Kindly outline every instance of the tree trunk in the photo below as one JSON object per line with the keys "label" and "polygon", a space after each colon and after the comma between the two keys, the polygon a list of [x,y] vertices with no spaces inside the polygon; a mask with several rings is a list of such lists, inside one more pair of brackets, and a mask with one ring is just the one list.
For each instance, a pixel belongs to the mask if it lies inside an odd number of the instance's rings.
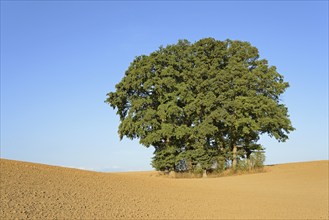
{"label": "tree trunk", "polygon": [[235,170],[237,165],[237,146],[235,145],[234,144],[233,149],[232,154],[233,152],[232,166],[233,170]]}
{"label": "tree trunk", "polygon": [[203,176],[201,177],[206,178],[207,178],[207,172],[205,168],[203,171]]}
{"label": "tree trunk", "polygon": [[248,159],[247,157],[246,161],[247,161],[248,170],[251,170],[252,168],[251,162],[249,157]]}
{"label": "tree trunk", "polygon": [[252,168],[251,160],[250,157],[251,153],[249,152],[247,152],[247,157],[246,162],[247,160],[248,169],[251,170]]}

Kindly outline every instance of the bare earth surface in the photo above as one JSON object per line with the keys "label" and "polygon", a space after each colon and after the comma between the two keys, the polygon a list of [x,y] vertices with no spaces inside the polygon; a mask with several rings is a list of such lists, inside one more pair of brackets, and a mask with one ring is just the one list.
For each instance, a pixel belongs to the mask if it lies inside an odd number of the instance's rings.
{"label": "bare earth surface", "polygon": [[157,176],[157,172],[101,173],[1,159],[1,182],[0,219],[23,219],[27,218],[44,219],[165,219],[328,219],[328,161],[321,161],[285,164],[267,167],[267,172],[254,174],[216,178],[194,179],[174,179]]}

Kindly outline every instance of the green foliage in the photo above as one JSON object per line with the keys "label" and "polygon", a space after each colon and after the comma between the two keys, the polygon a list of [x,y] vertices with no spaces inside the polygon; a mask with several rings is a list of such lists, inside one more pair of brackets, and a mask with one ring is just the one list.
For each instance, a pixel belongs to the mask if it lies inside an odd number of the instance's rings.
{"label": "green foliage", "polygon": [[156,149],[154,153],[155,155],[151,164],[156,170],[163,171],[171,171],[175,170],[175,166],[176,160],[177,151],[175,147],[174,146],[170,146],[165,148],[160,149]]}
{"label": "green foliage", "polygon": [[192,171],[193,174],[197,174],[201,175],[203,173],[204,169],[200,166],[195,166],[197,167],[193,170]]}
{"label": "green foliage", "polygon": [[[259,58],[258,49],[247,42],[227,40],[219,41],[212,38],[204,38],[192,44],[186,40],[180,40],[177,44],[161,47],[156,51],[147,56],[143,55],[135,58],[128,68],[122,80],[116,86],[116,91],[108,93],[106,101],[115,109],[120,117],[119,135],[121,139],[125,136],[132,139],[138,138],[141,144],[147,147],[152,146],[156,149],[153,157],[152,166],[159,170],[182,170],[184,166],[189,172],[197,169],[208,170],[218,169],[214,165],[227,167],[229,160],[240,160],[251,156],[252,160],[261,162],[262,158],[252,152],[260,150],[261,146],[257,144],[260,135],[265,133],[281,141],[287,140],[289,132],[294,130],[289,119],[288,110],[280,101],[280,95],[290,86],[277,71],[274,66],[269,66],[267,60]],[[221,166],[217,161],[219,157],[224,158],[225,162],[221,161]],[[236,146],[240,149],[235,153]]]}
{"label": "green foliage", "polygon": [[236,171],[246,171],[250,169],[248,162],[246,159],[242,159],[244,160],[240,160],[238,161]]}
{"label": "green foliage", "polygon": [[259,151],[258,151],[254,153],[253,153],[250,158],[251,162],[253,168],[262,168],[264,166],[265,158],[265,154],[263,152]]}
{"label": "green foliage", "polygon": [[213,159],[215,159],[213,164],[210,170],[209,171],[217,173],[221,173],[228,167],[227,165],[227,161],[225,157],[221,155]]}

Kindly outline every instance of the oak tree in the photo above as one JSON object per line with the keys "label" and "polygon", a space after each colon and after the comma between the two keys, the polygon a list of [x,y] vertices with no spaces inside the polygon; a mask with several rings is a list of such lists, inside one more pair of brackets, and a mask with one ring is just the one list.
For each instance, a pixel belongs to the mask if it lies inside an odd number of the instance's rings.
{"label": "oak tree", "polygon": [[269,66],[267,60],[260,58],[257,48],[247,42],[227,40],[219,41],[212,38],[204,38],[192,44],[186,40],[181,40],[176,44],[161,47],[149,55],[142,55],[135,58],[128,68],[123,78],[116,86],[116,91],[108,93],[106,102],[116,109],[120,117],[119,134],[121,139],[125,136],[132,139],[138,138],[140,143],[147,147],[153,146],[155,150],[152,165],[158,170],[177,170],[178,164],[184,163],[185,170],[189,171],[200,167],[204,170],[210,170],[217,161],[224,157],[231,162],[232,167],[236,168],[238,157],[245,157],[249,160],[252,152],[263,149],[257,142],[262,134],[267,134],[281,141],[287,140],[289,132],[293,131],[287,108],[280,100],[280,96],[290,86],[273,66]]}

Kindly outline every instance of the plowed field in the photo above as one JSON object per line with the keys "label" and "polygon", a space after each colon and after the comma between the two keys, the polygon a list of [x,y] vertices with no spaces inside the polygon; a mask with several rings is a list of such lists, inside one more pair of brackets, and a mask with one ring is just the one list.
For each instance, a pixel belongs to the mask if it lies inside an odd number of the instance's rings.
{"label": "plowed field", "polygon": [[1,182],[0,219],[24,219],[28,218],[41,219],[194,219],[328,219],[328,161],[319,161],[276,165],[266,167],[266,172],[262,173],[216,178],[190,179],[176,179],[159,176],[153,172],[103,173],[23,162],[1,159]]}

